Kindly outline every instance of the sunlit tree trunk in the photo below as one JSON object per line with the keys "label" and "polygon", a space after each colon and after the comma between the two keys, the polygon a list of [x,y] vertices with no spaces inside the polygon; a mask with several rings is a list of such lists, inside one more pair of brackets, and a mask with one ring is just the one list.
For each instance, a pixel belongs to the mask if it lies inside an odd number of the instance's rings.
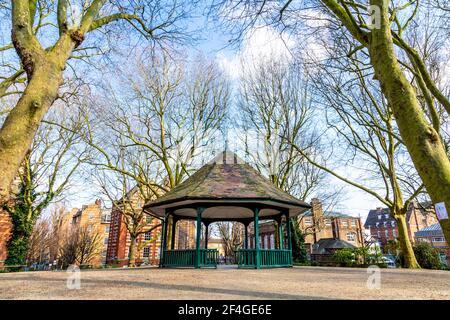
{"label": "sunlit tree trunk", "polygon": [[407,225],[406,218],[404,214],[396,215],[394,214],[397,223],[398,233],[398,238],[401,250],[403,254],[404,260],[404,266],[410,268],[421,268],[417,261],[415,257],[414,251],[409,237]]}
{"label": "sunlit tree trunk", "polygon": [[[369,50],[376,77],[379,81],[383,92],[387,99],[393,111],[402,137],[411,157],[415,167],[422,179],[433,202],[444,202],[448,211],[450,211],[450,161],[438,133],[434,129],[432,125],[427,122],[423,111],[417,99],[414,89],[402,71],[394,50],[394,45],[391,32],[387,0],[372,0],[371,4],[381,7],[381,28],[372,30],[370,40]],[[450,242],[450,219],[440,220],[445,238]]]}
{"label": "sunlit tree trunk", "polygon": [[130,236],[130,242],[128,260],[128,267],[135,267],[136,265],[135,250],[136,252],[136,237],[134,236]]}

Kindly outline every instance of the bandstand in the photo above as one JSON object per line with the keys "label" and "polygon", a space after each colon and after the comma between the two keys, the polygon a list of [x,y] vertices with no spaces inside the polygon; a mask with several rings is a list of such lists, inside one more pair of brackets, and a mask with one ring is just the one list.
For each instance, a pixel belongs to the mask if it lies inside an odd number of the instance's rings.
{"label": "bandstand", "polygon": [[[289,219],[298,215],[311,208],[309,204],[299,200],[278,188],[256,170],[231,152],[222,152],[217,158],[202,167],[185,181],[157,200],[148,203],[143,207],[147,213],[157,217],[162,220],[162,235],[160,259],[160,267],[190,267],[199,268],[216,267],[218,262],[218,251],[214,249],[208,249],[208,236],[201,242],[203,223],[207,236],[209,227],[213,222],[224,221],[233,221],[242,223],[245,227],[245,235],[243,247],[236,252],[236,261],[239,268],[257,268],[292,267],[292,258],[291,231]],[[196,244],[195,249],[181,250],[175,248],[175,235],[177,222],[183,219],[196,220]],[[277,245],[275,249],[261,249],[259,234],[259,221],[268,219],[276,221]],[[253,222],[254,246],[249,248],[248,226]]]}

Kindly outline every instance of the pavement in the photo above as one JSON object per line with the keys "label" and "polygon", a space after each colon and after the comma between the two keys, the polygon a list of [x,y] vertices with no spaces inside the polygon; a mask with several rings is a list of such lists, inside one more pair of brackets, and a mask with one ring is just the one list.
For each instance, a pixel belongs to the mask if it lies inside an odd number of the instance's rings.
{"label": "pavement", "polygon": [[103,300],[116,299],[191,299],[195,300],[210,299],[229,299],[233,300],[254,299],[412,299],[450,299],[450,271],[393,269],[381,269],[373,270],[353,268],[313,267],[294,267],[262,270],[225,268],[211,269],[164,269],[154,268],[83,270],[79,273],[69,273],[65,271],[55,271],[4,273],[0,274],[0,299],[99,299]]}

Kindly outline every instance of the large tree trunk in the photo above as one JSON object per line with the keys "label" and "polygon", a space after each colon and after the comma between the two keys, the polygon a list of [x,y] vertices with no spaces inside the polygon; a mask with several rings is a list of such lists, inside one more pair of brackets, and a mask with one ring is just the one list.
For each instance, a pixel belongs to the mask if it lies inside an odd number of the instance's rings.
{"label": "large tree trunk", "polygon": [[130,242],[128,258],[128,267],[135,267],[136,265],[135,257],[136,245],[136,237],[131,236],[130,238]]}
{"label": "large tree trunk", "polygon": [[9,194],[10,186],[26,153],[30,146],[41,121],[46,113],[57,97],[59,87],[62,80],[62,70],[55,64],[44,61],[34,69],[33,75],[17,104],[8,115],[0,131],[0,204],[9,198]]}
{"label": "large tree trunk", "polygon": [[[382,90],[388,101],[393,111],[402,137],[411,157],[415,167],[422,179],[433,202],[444,202],[448,211],[450,212],[450,160],[438,135],[432,126],[427,122],[414,90],[401,69],[395,53],[388,12],[388,2],[384,0],[372,0],[371,4],[381,7],[381,28],[372,30],[370,39],[369,50],[372,64],[374,68],[376,77],[380,82]],[[440,221],[446,240],[450,243],[450,219]]]}
{"label": "large tree trunk", "polygon": [[414,252],[409,236],[408,231],[406,220],[406,216],[403,214],[398,215],[394,215],[396,220],[398,229],[398,239],[400,246],[401,252],[403,253],[404,261],[404,267],[409,268],[421,268],[417,261]]}

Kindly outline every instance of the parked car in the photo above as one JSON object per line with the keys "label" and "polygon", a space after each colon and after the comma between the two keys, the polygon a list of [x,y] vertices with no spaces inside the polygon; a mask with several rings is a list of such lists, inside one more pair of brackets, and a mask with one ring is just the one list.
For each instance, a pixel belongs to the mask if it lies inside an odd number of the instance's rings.
{"label": "parked car", "polygon": [[382,258],[382,262],[386,264],[388,268],[396,268],[396,265],[395,260],[390,257],[386,256],[383,256]]}

